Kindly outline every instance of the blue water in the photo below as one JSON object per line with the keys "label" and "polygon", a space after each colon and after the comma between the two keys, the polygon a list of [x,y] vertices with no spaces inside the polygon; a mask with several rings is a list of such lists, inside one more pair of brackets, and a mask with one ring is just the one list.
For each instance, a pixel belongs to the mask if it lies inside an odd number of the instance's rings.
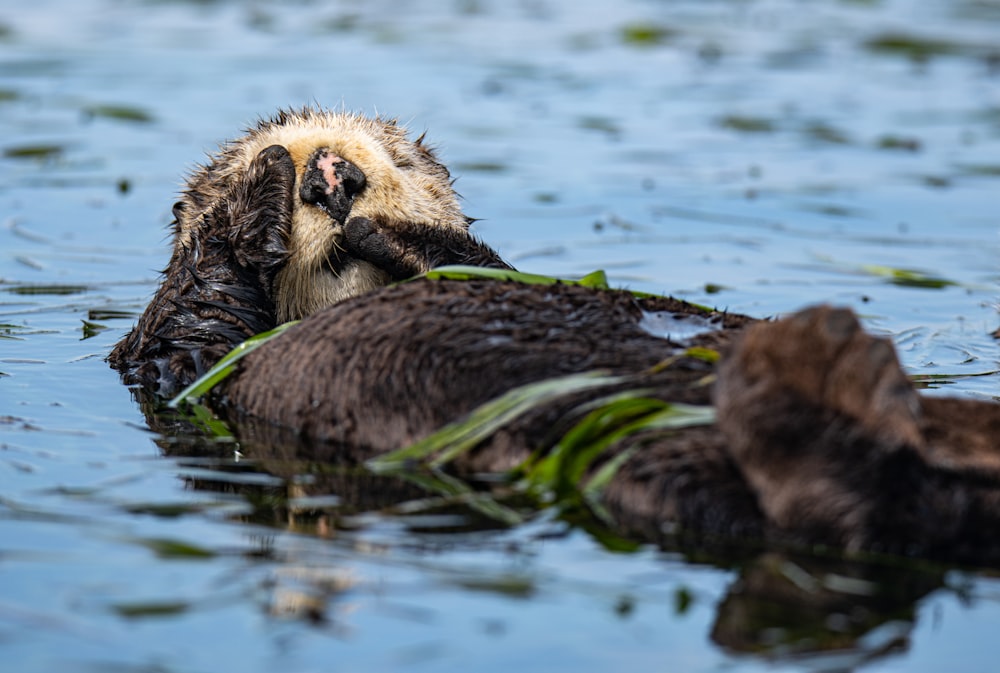
{"label": "blue water", "polygon": [[[614,554],[586,533],[549,517],[503,532],[430,533],[408,517],[371,514],[342,531],[291,516],[267,522],[245,497],[192,486],[220,464],[168,457],[104,357],[148,301],[167,256],[169,211],[186,171],[217,143],[279,107],[312,103],[396,116],[438,145],[481,235],[525,271],[576,276],[603,267],[613,283],[766,317],[825,300],[854,307],[872,330],[894,337],[906,367],[915,374],[988,374],[944,384],[932,392],[993,399],[999,387],[996,302],[1000,292],[1000,6],[993,0],[622,2],[612,5],[588,0],[299,2],[36,1],[0,10],[0,657],[11,671],[626,670],[833,670],[979,671],[993,668],[1000,588],[987,574],[950,570],[883,615],[880,624],[835,652],[817,653],[805,637],[781,645],[795,618],[755,632],[771,645],[742,649],[709,637],[752,566],[646,547]],[[931,53],[879,50],[876,40],[891,34],[933,40]],[[935,289],[889,282],[885,269],[913,269],[951,283]],[[809,637],[839,633],[836,613]],[[798,578],[799,566],[788,560],[778,575]]]}

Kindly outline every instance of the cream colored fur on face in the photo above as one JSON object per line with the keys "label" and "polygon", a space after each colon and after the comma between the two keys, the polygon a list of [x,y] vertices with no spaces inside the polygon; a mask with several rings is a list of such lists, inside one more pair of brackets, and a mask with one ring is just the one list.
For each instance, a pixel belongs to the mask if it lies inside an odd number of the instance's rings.
{"label": "cream colored fur on face", "polygon": [[277,277],[276,299],[279,322],[298,319],[341,300],[389,283],[388,275],[373,265],[338,254],[344,223],[335,221],[319,207],[301,201],[298,190],[308,161],[316,150],[324,147],[357,166],[366,175],[366,188],[356,197],[349,217],[364,217],[390,223],[401,222],[468,229],[468,221],[462,213],[447,170],[420,141],[408,140],[405,129],[392,120],[372,119],[350,113],[307,109],[293,112],[283,112],[270,121],[263,121],[245,136],[223,146],[208,165],[195,173],[182,200],[185,206],[177,223],[177,246],[190,246],[201,217],[225,194],[227,186],[240,176],[262,150],[274,144],[285,146],[292,158],[297,172],[288,264]]}

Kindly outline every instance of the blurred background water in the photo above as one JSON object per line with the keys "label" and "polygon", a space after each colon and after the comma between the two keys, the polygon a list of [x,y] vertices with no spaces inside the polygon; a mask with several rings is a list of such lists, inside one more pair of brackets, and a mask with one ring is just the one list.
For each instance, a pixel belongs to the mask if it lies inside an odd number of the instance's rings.
{"label": "blurred background water", "polygon": [[509,531],[448,531],[448,522],[375,513],[343,519],[336,529],[295,511],[336,510],[337,499],[294,503],[293,483],[220,460],[179,458],[146,421],[103,358],[149,300],[166,257],[170,209],[186,171],[218,143],[280,107],[317,104],[397,117],[439,147],[481,235],[522,270],[566,276],[604,268],[613,283],[766,317],[824,300],[854,307],[870,329],[893,337],[910,372],[943,376],[934,393],[994,398],[998,387],[997,310],[1000,207],[1000,3],[996,0],[629,0],[613,4],[588,0],[310,1],[36,0],[0,9],[0,645],[5,671],[613,670],[663,668],[674,670],[985,670],[993,666],[1000,588],[990,574],[946,568],[845,566],[829,560],[743,553],[724,558],[641,546],[615,550],[567,523],[546,517]]}

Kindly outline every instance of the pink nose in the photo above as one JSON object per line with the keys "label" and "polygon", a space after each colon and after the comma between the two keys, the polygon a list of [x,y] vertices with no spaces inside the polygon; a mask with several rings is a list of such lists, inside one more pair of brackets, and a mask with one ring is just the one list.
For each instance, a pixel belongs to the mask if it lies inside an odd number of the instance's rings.
{"label": "pink nose", "polygon": [[355,196],[365,189],[367,181],[363,172],[354,164],[338,156],[326,148],[321,148],[314,153],[307,164],[300,188],[300,197],[303,202],[316,205],[327,211],[333,219],[342,224],[350,211]]}

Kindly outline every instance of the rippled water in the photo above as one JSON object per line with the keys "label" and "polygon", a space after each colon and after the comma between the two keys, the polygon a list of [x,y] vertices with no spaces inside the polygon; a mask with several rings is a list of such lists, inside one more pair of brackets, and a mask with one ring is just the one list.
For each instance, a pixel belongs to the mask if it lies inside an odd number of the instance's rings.
{"label": "rippled water", "polygon": [[603,267],[615,283],[763,316],[826,300],[853,306],[871,329],[892,335],[913,373],[948,375],[938,392],[990,398],[997,394],[1000,347],[989,335],[997,326],[1000,178],[1000,4],[995,0],[914,0],[673,2],[632,0],[615,4],[575,0],[237,3],[101,0],[37,0],[0,11],[0,651],[9,670],[182,671],[763,669],[983,670],[992,666],[1000,587],[989,575],[951,569],[846,565],[827,559],[623,546],[546,516],[513,530],[470,531],[451,518],[344,512],[344,502],[236,463],[228,446],[192,456],[183,439],[155,434],[103,358],[149,299],[167,255],[166,226],[183,173],[215,144],[276,107],[313,103],[395,115],[437,143],[480,233],[523,270],[575,276]]}

